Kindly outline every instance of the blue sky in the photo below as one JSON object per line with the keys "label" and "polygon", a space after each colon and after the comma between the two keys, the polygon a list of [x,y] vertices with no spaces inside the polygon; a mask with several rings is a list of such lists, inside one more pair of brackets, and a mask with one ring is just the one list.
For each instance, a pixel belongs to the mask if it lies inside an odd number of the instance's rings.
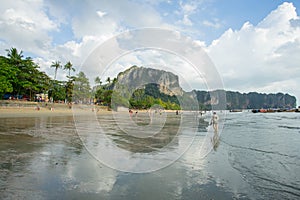
{"label": "blue sky", "polygon": [[[3,0],[0,6],[0,55],[6,55],[5,49],[13,47],[23,50],[24,54],[33,57],[39,64],[42,70],[53,76],[54,72],[50,67],[52,61],[59,60],[63,63],[70,60],[78,70],[83,70],[82,65],[94,49],[108,40],[127,31],[149,27],[159,28],[177,31],[199,44],[211,59],[224,83],[224,89],[245,92],[255,91],[269,93],[274,93],[278,92],[289,93],[296,96],[299,103],[300,95],[299,86],[300,61],[298,57],[300,49],[300,24],[299,15],[300,1],[264,0],[203,0],[191,1],[149,0],[142,1],[136,0],[113,1],[91,0],[79,1],[67,0],[63,1],[55,0],[17,0],[13,1]],[[148,58],[141,59],[141,56],[128,55],[128,58],[122,58],[122,64],[124,68],[134,64],[140,64],[146,67]],[[166,68],[171,64],[179,68],[188,67],[178,59],[163,60],[159,61],[155,58],[156,62],[163,63]],[[188,74],[189,70],[180,74],[187,79],[196,80],[193,74]],[[197,89],[203,89],[201,82],[191,81],[191,85]],[[60,71],[58,77],[63,78],[66,72]],[[107,74],[113,77],[117,74]],[[149,56],[149,51],[145,55]],[[159,59],[163,59],[160,54]],[[177,65],[174,60],[178,61]]]}
{"label": "blue sky", "polygon": [[[160,15],[166,23],[173,24],[178,24],[178,28],[182,30],[185,34],[190,35],[199,40],[205,41],[208,44],[222,35],[228,28],[236,29],[240,29],[244,23],[248,21],[255,25],[265,18],[269,13],[277,8],[281,4],[285,2],[292,2],[296,8],[300,7],[300,1],[270,1],[266,0],[262,1],[256,0],[251,1],[237,0],[210,0],[208,1],[158,1],[151,6],[155,10],[160,13]],[[54,31],[49,35],[53,36],[53,44],[56,45],[65,43],[71,39],[78,40],[74,35],[72,29],[72,23],[65,22],[60,24],[59,31]],[[65,20],[70,22],[74,16],[79,15],[83,12],[80,5],[83,4],[57,2],[58,6],[68,11],[64,14]],[[193,25],[185,25],[184,23],[180,24],[179,21],[182,20],[184,13],[181,8],[190,3],[198,8],[190,12],[186,11],[190,20]],[[139,28],[128,23],[124,22],[123,26],[130,29]],[[96,3],[101,11],[101,0]],[[50,19],[56,19],[48,12],[47,12]],[[138,4],[142,4],[143,1],[132,1]],[[131,13],[135,11],[127,11]]]}

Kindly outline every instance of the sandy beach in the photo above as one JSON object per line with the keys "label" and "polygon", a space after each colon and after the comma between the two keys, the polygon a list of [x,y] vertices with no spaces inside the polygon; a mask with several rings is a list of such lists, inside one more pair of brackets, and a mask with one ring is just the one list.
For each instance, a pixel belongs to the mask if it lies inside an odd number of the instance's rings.
{"label": "sandy beach", "polygon": [[52,111],[46,108],[40,108],[40,110],[38,110],[32,107],[28,107],[12,108],[5,108],[1,107],[0,110],[0,118],[13,117],[27,117],[44,116],[48,116],[67,115],[73,115],[72,110],[64,109],[55,109]]}
{"label": "sandy beach", "polygon": [[[18,101],[0,101],[0,118],[13,117],[25,117],[48,116],[71,116],[74,114],[74,110],[69,108],[67,104],[60,103],[50,104],[34,102]],[[84,113],[96,112],[97,115],[104,114],[110,114],[113,112],[108,110],[106,106],[83,105],[73,105],[73,108],[80,108],[76,110],[76,115],[80,109],[84,115]],[[177,112],[174,110],[164,110],[164,112],[173,113]],[[139,113],[143,113],[147,112],[147,110],[137,110]],[[134,112],[137,111],[133,108]],[[121,111],[124,112],[126,111]]]}
{"label": "sandy beach", "polygon": [[[72,116],[73,114],[73,110],[69,108],[67,104],[49,104],[33,102],[21,102],[23,101],[18,102],[16,101],[12,102],[5,101],[5,103],[2,101],[0,105],[0,118],[13,117],[27,117],[48,116]],[[92,106],[90,105],[85,109],[83,113],[86,112],[93,112],[93,107],[95,112],[97,111],[97,114],[108,114],[112,111],[108,111],[106,107],[102,106]]]}

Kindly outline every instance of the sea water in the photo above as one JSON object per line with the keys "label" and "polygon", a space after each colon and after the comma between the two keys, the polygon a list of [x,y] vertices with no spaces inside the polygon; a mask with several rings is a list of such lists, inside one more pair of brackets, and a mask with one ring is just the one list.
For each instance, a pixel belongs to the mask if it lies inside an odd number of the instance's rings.
{"label": "sea water", "polygon": [[[102,140],[98,135],[87,132],[79,133],[78,124],[73,116],[57,116],[0,118],[0,199],[300,199],[300,134],[300,113],[253,113],[245,111],[240,113],[232,113],[220,114],[224,123],[219,132],[219,140],[217,145],[212,147],[209,122],[211,116],[208,112],[203,117],[188,113],[186,118],[182,118],[182,114],[177,116],[173,113],[169,113],[164,124],[165,128],[161,130],[162,134],[140,139],[121,131],[114,118],[110,115],[96,115],[106,140]],[[139,114],[134,120],[140,126],[146,126],[150,123],[147,114]],[[105,157],[98,157],[102,152],[92,152],[99,149],[99,145],[109,152],[116,152],[109,155],[114,162],[108,163],[109,159]],[[144,168],[140,163],[147,163],[148,168]],[[159,168],[155,168],[161,163],[168,163]],[[123,156],[123,160],[112,158],[121,158],[117,156]],[[148,158],[139,163],[142,158]],[[131,166],[129,162],[137,164]]]}

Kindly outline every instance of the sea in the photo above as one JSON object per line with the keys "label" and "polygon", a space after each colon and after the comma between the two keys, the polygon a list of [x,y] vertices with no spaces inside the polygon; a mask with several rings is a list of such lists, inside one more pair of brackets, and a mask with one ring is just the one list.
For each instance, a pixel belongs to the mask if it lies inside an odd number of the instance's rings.
{"label": "sea", "polygon": [[201,115],[194,112],[181,112],[177,115],[173,112],[138,113],[130,117],[127,113],[102,114],[90,113],[85,115],[75,111],[73,116],[0,117],[0,199],[155,199],[294,199],[300,199],[300,113],[256,113],[246,110],[242,112],[231,113],[227,111],[217,111],[220,119],[219,129],[216,133],[210,125],[211,111]]}

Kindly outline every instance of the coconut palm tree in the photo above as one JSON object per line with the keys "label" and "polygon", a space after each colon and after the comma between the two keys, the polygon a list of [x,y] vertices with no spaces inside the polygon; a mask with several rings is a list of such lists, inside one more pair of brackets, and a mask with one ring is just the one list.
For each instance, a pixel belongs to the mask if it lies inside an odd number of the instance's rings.
{"label": "coconut palm tree", "polygon": [[118,83],[117,82],[117,78],[114,78],[112,82],[114,84]]}
{"label": "coconut palm tree", "polygon": [[106,82],[108,82],[110,85],[111,80],[110,77],[107,77]]}
{"label": "coconut palm tree", "polygon": [[58,69],[61,68],[62,68],[62,66],[60,62],[61,61],[54,61],[56,62],[52,62],[51,66],[49,66],[55,68],[55,73],[54,80],[56,80],[57,72]]}
{"label": "coconut palm tree", "polygon": [[94,81],[95,81],[96,84],[100,84],[98,85],[101,86],[102,82],[100,78],[98,77],[100,76],[97,76]]}
{"label": "coconut palm tree", "polygon": [[15,65],[19,65],[22,61],[23,55],[22,56],[23,52],[21,50],[19,53],[17,49],[12,47],[11,49],[6,49],[7,53],[7,57],[8,56],[11,63]]}
{"label": "coconut palm tree", "polygon": [[70,76],[70,71],[73,70],[71,71],[75,72],[75,68],[71,67],[73,66],[71,62],[69,60],[64,66],[64,70],[68,70],[69,78]]}

